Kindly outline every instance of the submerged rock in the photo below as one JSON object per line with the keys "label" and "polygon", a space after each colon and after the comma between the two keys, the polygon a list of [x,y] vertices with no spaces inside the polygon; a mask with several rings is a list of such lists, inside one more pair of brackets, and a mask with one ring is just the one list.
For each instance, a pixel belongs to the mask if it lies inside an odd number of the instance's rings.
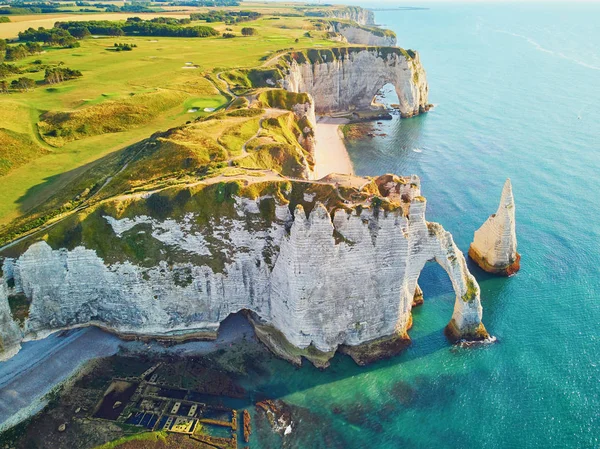
{"label": "submerged rock", "polygon": [[469,255],[483,270],[495,274],[509,276],[517,272],[520,268],[520,256],[517,250],[517,243],[515,227],[515,206],[511,182],[508,178],[504,186],[499,207],[496,213],[490,216],[487,220],[474,234],[474,240],[469,249]]}

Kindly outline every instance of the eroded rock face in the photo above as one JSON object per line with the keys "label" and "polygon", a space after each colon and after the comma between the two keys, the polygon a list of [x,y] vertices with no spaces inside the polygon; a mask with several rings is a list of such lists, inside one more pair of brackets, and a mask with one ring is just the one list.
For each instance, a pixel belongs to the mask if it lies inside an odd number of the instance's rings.
{"label": "eroded rock face", "polygon": [[414,52],[404,55],[400,49],[388,48],[375,48],[371,49],[353,49],[338,56],[323,54],[319,62],[304,61],[300,63],[292,58],[289,69],[283,80],[283,88],[293,92],[308,92],[315,100],[316,113],[327,113],[351,110],[362,110],[369,109],[374,97],[381,88],[389,83],[393,84],[399,98],[399,109],[403,117],[409,117],[428,111],[428,86],[425,71],[421,65],[418,53]]}
{"label": "eroded rock face", "polygon": [[336,22],[332,22],[331,31],[337,33],[342,36],[345,41],[352,44],[357,44],[362,45],[373,46],[392,47],[397,45],[397,38],[392,35],[383,35],[383,32],[379,33],[370,31],[366,29],[346,23]]}
{"label": "eroded rock face", "polygon": [[[297,348],[313,347],[320,351],[332,353],[340,345],[353,346],[391,335],[407,337],[418,277],[425,263],[434,258],[448,273],[457,296],[451,323],[454,338],[483,338],[487,336],[481,322],[482,313],[478,285],[466,267],[465,259],[450,235],[439,225],[425,221],[425,200],[419,196],[419,178],[413,177],[390,189],[391,194],[405,199],[405,207],[389,212],[376,208],[348,212],[338,209],[332,218],[323,205],[317,201],[308,215],[300,204],[292,215],[287,205],[277,205],[269,216],[261,204],[265,197],[255,200],[236,198],[236,216],[219,219],[218,224],[199,226],[192,211],[181,218],[160,220],[146,216],[123,219],[103,216],[114,235],[110,238],[135,239],[138,235],[156,242],[161,254],[167,251],[177,254],[179,262],[143,259],[143,264],[126,260],[110,263],[100,258],[94,248],[53,249],[44,241],[34,243],[16,260],[6,260],[0,291],[0,319],[5,357],[18,348],[21,332],[10,316],[7,300],[6,281],[14,282],[14,292],[23,292],[32,302],[23,331],[26,338],[40,338],[57,329],[93,324],[124,334],[143,336],[176,336],[192,333],[213,337],[221,322],[231,313],[247,310],[283,334],[288,343]],[[212,258],[222,257],[224,265],[221,269],[198,262],[208,255]]]}
{"label": "eroded rock face", "polygon": [[341,9],[336,9],[326,11],[332,17],[353,21],[361,25],[375,25],[375,19],[374,12],[370,10],[364,9],[360,7],[352,6]]}
{"label": "eroded rock face", "polygon": [[517,251],[517,242],[515,224],[515,206],[511,182],[508,178],[505,183],[497,212],[489,217],[483,225],[475,232],[473,242],[470,246],[469,255],[482,269],[491,273],[509,276],[517,272],[520,268],[520,256]]}
{"label": "eroded rock face", "polygon": [[19,325],[13,320],[9,306],[8,298],[9,294],[9,289],[4,278],[0,278],[0,361],[10,358],[18,352],[20,348],[20,344],[23,336]]}

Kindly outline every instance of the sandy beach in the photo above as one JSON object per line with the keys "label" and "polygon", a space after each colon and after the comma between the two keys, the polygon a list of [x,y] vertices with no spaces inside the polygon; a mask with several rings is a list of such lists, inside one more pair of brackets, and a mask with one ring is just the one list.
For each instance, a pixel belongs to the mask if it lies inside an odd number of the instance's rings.
{"label": "sandy beach", "polygon": [[348,174],[354,174],[353,166],[344,143],[341,130],[338,127],[349,122],[345,119],[326,117],[319,117],[317,121],[315,136],[316,140],[315,157],[316,162],[315,169],[315,179],[320,179],[331,173]]}

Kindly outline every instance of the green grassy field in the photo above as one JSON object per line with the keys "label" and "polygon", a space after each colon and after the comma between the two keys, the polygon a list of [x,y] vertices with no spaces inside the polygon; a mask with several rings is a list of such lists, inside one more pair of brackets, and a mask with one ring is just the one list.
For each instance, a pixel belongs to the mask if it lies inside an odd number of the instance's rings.
{"label": "green grassy field", "polygon": [[[83,77],[52,86],[40,84],[33,91],[21,93],[15,92],[0,96],[0,127],[22,134],[41,150],[33,155],[30,145],[25,163],[15,164],[0,179],[0,225],[5,224],[45,201],[79,174],[83,168],[102,157],[140,141],[159,131],[164,131],[209,114],[205,109],[217,109],[228,101],[204,75],[238,67],[248,68],[259,66],[275,52],[286,49],[330,46],[336,44],[319,37],[307,38],[303,35],[312,25],[301,17],[264,18],[238,25],[210,24],[220,31],[230,28],[238,37],[233,39],[213,38],[111,37],[89,38],[81,41],[81,47],[72,49],[51,48],[39,55],[31,56],[15,63],[20,67],[32,67],[33,61],[40,60],[42,64],[57,64],[61,61],[65,66],[82,72]],[[136,119],[121,127],[110,128],[124,105],[158,91],[169,100],[154,102],[137,101],[147,110],[136,111]],[[74,119],[65,125],[69,138],[46,137],[52,130],[42,124],[41,128],[46,138],[41,138],[37,124],[47,117],[56,117],[57,112],[68,112]],[[109,52],[115,42],[135,43],[138,47],[130,52]],[[241,29],[244,25],[258,29],[258,36],[241,37]],[[41,82],[43,72],[21,74]],[[272,5],[262,5],[263,12],[271,12],[276,8]],[[282,5],[283,11],[290,6]]]}

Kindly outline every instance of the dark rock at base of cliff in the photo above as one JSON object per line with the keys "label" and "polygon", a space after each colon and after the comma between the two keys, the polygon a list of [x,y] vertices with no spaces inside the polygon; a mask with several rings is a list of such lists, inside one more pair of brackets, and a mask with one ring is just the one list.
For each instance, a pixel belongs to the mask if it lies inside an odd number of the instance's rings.
{"label": "dark rock at base of cliff", "polygon": [[357,364],[362,366],[380,360],[387,359],[399,354],[411,344],[411,340],[407,334],[398,334],[370,341],[357,346],[343,345],[339,346],[339,352],[350,356]]}
{"label": "dark rock at base of cliff", "polygon": [[447,338],[453,343],[458,343],[462,341],[473,341],[471,342],[484,341],[490,339],[490,336],[485,328],[482,323],[473,327],[472,329],[459,330],[453,318],[445,328],[444,332]]}
{"label": "dark rock at base of cliff", "polygon": [[261,323],[260,319],[252,312],[248,312],[247,316],[255,331],[256,336],[260,342],[264,344],[273,354],[284,359],[297,366],[301,366],[303,358],[307,359],[316,367],[322,369],[329,367],[329,361],[335,355],[335,351],[325,352],[319,350],[311,344],[311,345],[305,348],[299,348],[290,343],[285,337],[283,333],[270,325]]}
{"label": "dark rock at base of cliff", "polygon": [[496,266],[489,264],[485,258],[481,256],[479,252],[471,245],[469,249],[468,255],[480,268],[489,273],[508,277],[513,275],[520,270],[520,261],[521,257],[519,253],[516,253],[515,261],[510,264],[506,266]]}

